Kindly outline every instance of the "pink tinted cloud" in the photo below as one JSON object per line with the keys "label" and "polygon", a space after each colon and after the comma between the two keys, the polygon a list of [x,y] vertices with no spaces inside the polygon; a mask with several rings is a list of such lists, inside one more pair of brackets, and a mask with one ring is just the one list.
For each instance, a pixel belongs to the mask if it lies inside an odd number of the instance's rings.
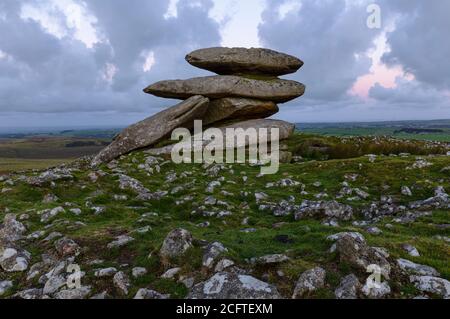
{"label": "pink tinted cloud", "polygon": [[386,38],[384,34],[375,41],[376,49],[368,53],[368,57],[372,58],[373,64],[369,73],[358,78],[350,91],[350,94],[358,96],[364,99],[368,99],[370,90],[377,83],[386,88],[394,88],[397,86],[396,81],[398,77],[403,78],[409,81],[413,80],[414,76],[404,72],[401,66],[393,67],[390,68],[381,62],[382,55],[390,50],[386,43]]}

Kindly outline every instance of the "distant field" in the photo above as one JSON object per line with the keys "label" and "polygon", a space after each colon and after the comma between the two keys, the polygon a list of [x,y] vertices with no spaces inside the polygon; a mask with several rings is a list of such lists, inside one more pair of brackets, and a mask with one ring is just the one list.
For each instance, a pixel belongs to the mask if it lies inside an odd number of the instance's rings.
{"label": "distant field", "polygon": [[72,161],[71,159],[18,159],[4,158],[0,158],[0,173],[7,173],[12,171],[16,171],[36,169],[43,169],[54,166],[64,163]]}
{"label": "distant field", "polygon": [[109,143],[109,140],[103,139],[90,139],[67,137],[40,137],[33,137],[6,139],[0,139],[0,158],[41,159],[58,159],[75,158],[87,155],[91,155],[96,153]]}
{"label": "distant field", "polygon": [[[401,139],[423,140],[430,141],[450,142],[450,128],[443,128],[435,129],[441,132],[427,132],[425,128],[421,133],[419,128],[417,133],[401,132],[402,128],[396,127],[303,127],[301,124],[296,127],[302,132],[306,133],[330,136],[350,137],[353,136],[390,136]],[[408,129],[402,129],[406,131]]]}
{"label": "distant field", "polygon": [[83,138],[68,137],[60,136],[56,137],[52,136],[32,136],[20,138],[0,138],[0,173],[20,170],[41,169],[53,166],[76,159],[83,156],[95,154],[109,143],[109,139]]}

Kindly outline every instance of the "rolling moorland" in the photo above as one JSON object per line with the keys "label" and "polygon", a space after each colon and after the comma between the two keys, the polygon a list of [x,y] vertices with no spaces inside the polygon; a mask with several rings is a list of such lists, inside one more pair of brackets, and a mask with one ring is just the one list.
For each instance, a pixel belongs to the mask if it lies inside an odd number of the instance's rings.
{"label": "rolling moorland", "polygon": [[[70,149],[85,148],[92,154],[102,146],[79,143],[80,137],[56,138],[59,144],[50,148],[57,152],[61,149],[68,152],[55,154],[54,160],[70,163],[46,170],[41,162],[38,170],[19,172],[28,167],[22,159],[8,168],[0,164],[0,217],[8,227],[0,228],[0,237],[14,237],[8,257],[1,260],[1,267],[17,270],[0,272],[0,298],[218,298],[222,297],[285,298],[448,298],[450,294],[449,212],[450,168],[449,144],[439,141],[422,141],[419,133],[404,132],[412,137],[367,136],[357,129],[346,136],[321,128],[319,132],[297,133],[283,144],[282,149],[290,153],[277,175],[260,176],[260,167],[245,164],[203,165],[175,165],[169,159],[150,156],[143,151],[137,151],[94,170],[88,166],[89,157],[75,160]],[[83,275],[81,288],[69,290],[65,283],[70,274],[66,266],[75,263],[80,266]],[[366,283],[369,264],[380,264],[383,284],[377,289],[369,289]],[[99,143],[93,136],[84,136],[81,141]],[[45,158],[28,155],[28,160],[45,162]],[[8,146],[1,146],[0,151],[8,160]],[[217,284],[222,287],[216,292],[204,288]],[[18,149],[30,148],[26,137],[22,136],[25,142]]]}

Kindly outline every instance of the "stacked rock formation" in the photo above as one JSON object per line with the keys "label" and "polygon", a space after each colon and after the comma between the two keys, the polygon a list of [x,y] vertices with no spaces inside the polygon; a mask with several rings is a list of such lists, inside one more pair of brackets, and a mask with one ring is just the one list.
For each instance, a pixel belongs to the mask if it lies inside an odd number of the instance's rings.
{"label": "stacked rock formation", "polygon": [[[287,102],[303,95],[305,91],[305,86],[295,81],[280,79],[279,76],[294,73],[303,65],[302,61],[295,57],[267,49],[223,48],[219,47],[198,50],[186,55],[186,61],[192,65],[219,74],[215,76],[201,77],[185,80],[171,80],[158,82],[145,88],[143,92],[160,97],[185,100],[179,104],[129,127],[117,136],[112,143],[98,154],[93,161],[93,166],[110,161],[122,155],[137,149],[150,148],[170,135],[173,130],[180,127],[191,129],[195,120],[202,120],[204,126],[212,126],[221,128],[225,132],[226,127],[241,128],[246,129],[250,127],[259,128],[271,128],[275,127],[280,129],[280,139],[288,139],[294,131],[294,125],[286,122],[266,119],[280,111],[277,104]],[[170,147],[150,150],[156,154],[170,153]]]}

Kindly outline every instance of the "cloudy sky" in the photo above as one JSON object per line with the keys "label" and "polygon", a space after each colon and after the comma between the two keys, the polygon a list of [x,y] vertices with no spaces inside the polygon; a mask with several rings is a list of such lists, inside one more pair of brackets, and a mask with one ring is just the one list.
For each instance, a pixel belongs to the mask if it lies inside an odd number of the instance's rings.
{"label": "cloudy sky", "polygon": [[447,37],[450,30],[450,0],[375,0],[380,9],[380,28],[368,28],[367,21],[372,12],[367,7],[375,1],[354,0],[137,0],[0,0],[0,129],[9,127],[125,125],[141,119],[177,102],[153,97],[142,92],[143,88],[155,81],[207,75],[209,73],[190,66],[184,60],[185,54],[195,49],[214,46],[265,47],[296,55],[306,62],[298,73],[286,77],[306,84],[307,92],[304,97],[283,105],[277,118],[298,122],[363,121],[450,118],[450,42]]}

